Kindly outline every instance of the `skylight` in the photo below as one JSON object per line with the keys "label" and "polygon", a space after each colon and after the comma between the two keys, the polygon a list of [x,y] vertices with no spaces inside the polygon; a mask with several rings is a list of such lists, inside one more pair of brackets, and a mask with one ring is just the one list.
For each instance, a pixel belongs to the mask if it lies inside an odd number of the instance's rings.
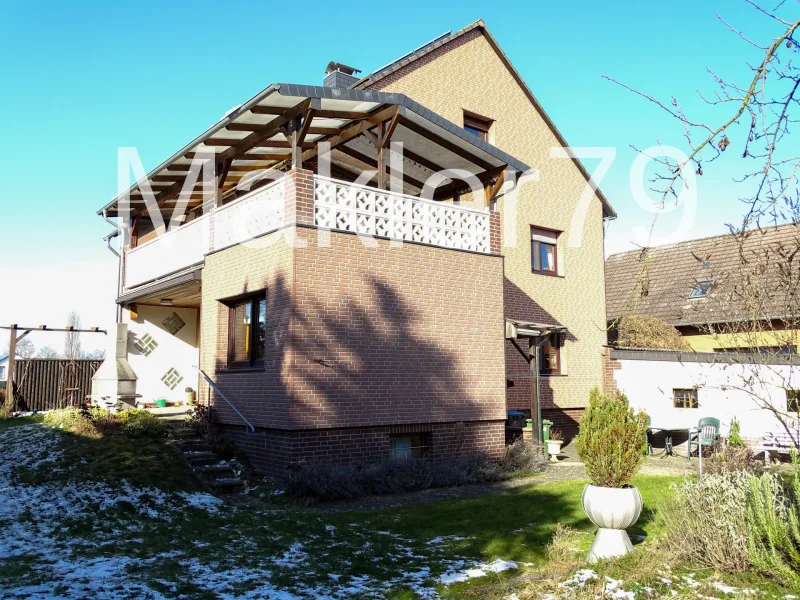
{"label": "skylight", "polygon": [[713,280],[708,279],[696,281],[695,285],[691,291],[688,299],[694,299],[705,298],[708,294],[712,286]]}

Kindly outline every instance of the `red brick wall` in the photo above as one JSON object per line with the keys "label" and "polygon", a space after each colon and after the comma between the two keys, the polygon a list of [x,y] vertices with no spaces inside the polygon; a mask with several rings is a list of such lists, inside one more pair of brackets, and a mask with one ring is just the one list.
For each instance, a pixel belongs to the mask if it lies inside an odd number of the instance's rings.
{"label": "red brick wall", "polygon": [[[358,465],[376,461],[389,456],[391,427],[387,426],[303,431],[260,430],[255,434],[249,434],[242,427],[228,426],[223,428],[225,435],[247,454],[254,467],[267,475],[278,478],[285,476],[288,469],[307,463]],[[504,421],[425,424],[421,429],[431,433],[429,458],[443,459],[475,453],[484,453],[494,458],[500,458],[504,452],[505,442]]]}
{"label": "red brick wall", "polygon": [[603,348],[603,392],[608,393],[616,392],[618,388],[616,382],[614,372],[623,368],[620,362],[611,358],[611,348]]}
{"label": "red brick wall", "polygon": [[[201,330],[201,364],[225,394],[260,431],[257,435],[243,435],[241,419],[219,398],[212,394],[216,417],[231,428],[229,433],[264,471],[274,472],[300,460],[321,459],[333,462],[361,462],[388,455],[388,426],[427,423],[433,436],[432,456],[485,451],[498,456],[502,451],[506,416],[502,257],[406,243],[398,247],[383,239],[366,248],[356,235],[337,232],[327,233],[331,245],[321,245],[316,228],[293,226],[313,220],[313,179],[310,171],[289,173],[286,191],[286,229],[264,237],[255,247],[237,246],[207,256],[203,274]],[[254,292],[265,294],[268,306],[267,356],[264,368],[245,372],[227,369],[228,307],[219,301]],[[301,243],[295,248],[288,243],[295,235]]]}

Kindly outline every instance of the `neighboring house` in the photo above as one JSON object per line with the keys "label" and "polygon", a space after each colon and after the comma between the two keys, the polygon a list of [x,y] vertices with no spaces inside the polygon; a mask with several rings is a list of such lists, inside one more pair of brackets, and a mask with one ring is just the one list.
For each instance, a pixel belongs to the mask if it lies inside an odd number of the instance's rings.
{"label": "neighboring house", "polygon": [[[768,351],[780,352],[780,347],[790,345],[796,353],[797,343],[794,323],[800,316],[800,296],[794,296],[795,284],[777,280],[783,267],[795,273],[800,255],[800,226],[791,224],[755,230],[743,238],[729,234],[611,255],[607,258],[605,268],[607,319],[612,327],[620,317],[633,313],[657,317],[678,329],[691,349],[702,352],[743,351],[761,348]],[[762,325],[753,325],[752,318],[755,313]]]}
{"label": "neighboring house", "polygon": [[[533,411],[532,370],[524,357],[533,339],[543,345],[539,370],[542,415],[573,431],[593,386],[601,384],[604,333],[603,221],[616,215],[599,191],[592,199],[573,240],[568,231],[589,175],[576,159],[551,158],[549,149],[567,144],[480,20],[457,33],[447,35],[359,80],[350,67],[331,62],[324,86],[271,84],[147,175],[160,209],[167,220],[181,198],[190,211],[180,227],[158,236],[137,184],[99,211],[107,217],[124,216],[126,203],[131,205],[122,260],[119,305],[132,334],[129,355],[143,399],[182,399],[184,386],[199,386],[195,364],[213,381],[213,390],[200,377],[199,400],[210,400],[223,427],[261,470],[278,476],[300,461],[359,463],[390,455],[445,457],[474,452],[502,455],[508,410]],[[214,152],[220,175],[214,187],[178,197],[193,158],[202,152]],[[506,204],[512,171],[523,172],[532,167],[540,171],[539,181],[519,188],[515,219]],[[287,173],[282,180],[239,192],[236,185],[254,171],[268,167]],[[472,173],[486,192],[487,203],[476,207],[460,176]],[[403,181],[392,175],[390,141],[403,143]],[[432,201],[419,199],[425,181],[441,170],[446,174]],[[331,143],[330,170],[326,175],[320,142]]]}
{"label": "neighboring house", "polygon": [[647,412],[654,425],[667,424],[685,426],[696,425],[700,417],[719,417],[725,434],[735,417],[741,425],[742,436],[756,447],[764,437],[789,433],[797,438],[799,430],[800,360],[798,356],[796,323],[800,313],[794,293],[797,268],[794,259],[800,249],[800,227],[792,224],[755,230],[745,236],[724,235],[612,255],[606,260],[606,291],[608,322],[613,329],[618,319],[632,313],[657,317],[678,329],[689,348],[686,352],[617,348],[606,352],[605,390],[623,390],[634,406]]}
{"label": "neighboring house", "polygon": [[[0,356],[0,387],[4,387],[7,379],[9,356],[8,354]],[[17,356],[16,360],[21,360],[21,357]]]}

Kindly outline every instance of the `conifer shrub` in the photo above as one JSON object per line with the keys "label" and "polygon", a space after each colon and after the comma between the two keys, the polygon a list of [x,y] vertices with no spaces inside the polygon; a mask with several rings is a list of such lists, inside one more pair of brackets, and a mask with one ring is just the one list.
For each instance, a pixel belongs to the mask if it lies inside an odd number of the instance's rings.
{"label": "conifer shrub", "polygon": [[620,488],[628,484],[640,467],[645,458],[646,444],[647,418],[643,412],[635,414],[625,395],[619,392],[612,395],[603,395],[597,387],[590,392],[590,403],[580,420],[577,448],[580,457],[584,463],[588,475],[594,485],[603,487]]}

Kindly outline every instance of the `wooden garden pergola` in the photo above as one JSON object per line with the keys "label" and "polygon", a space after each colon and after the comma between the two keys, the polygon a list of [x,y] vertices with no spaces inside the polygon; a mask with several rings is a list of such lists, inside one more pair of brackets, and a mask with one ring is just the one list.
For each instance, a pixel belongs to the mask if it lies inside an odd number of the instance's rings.
{"label": "wooden garden pergola", "polygon": [[16,356],[16,348],[18,343],[33,331],[38,331],[74,333],[98,333],[107,334],[107,330],[102,330],[96,327],[84,329],[67,326],[63,328],[53,328],[43,325],[32,327],[27,327],[14,324],[6,326],[0,326],[0,329],[9,330],[10,334],[9,341],[9,351],[7,372],[6,395],[5,402],[6,406],[13,406],[14,394],[14,372]]}

